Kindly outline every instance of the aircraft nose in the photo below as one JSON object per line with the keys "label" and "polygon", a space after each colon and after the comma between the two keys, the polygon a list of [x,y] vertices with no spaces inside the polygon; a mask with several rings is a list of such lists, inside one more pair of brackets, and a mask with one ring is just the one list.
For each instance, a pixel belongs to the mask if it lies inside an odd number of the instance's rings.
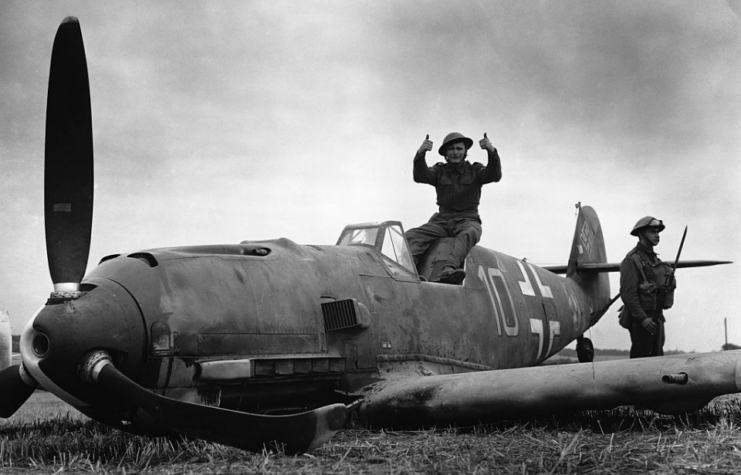
{"label": "aircraft nose", "polygon": [[51,299],[28,324],[21,337],[21,350],[24,367],[42,386],[75,407],[88,406],[99,394],[99,389],[82,381],[78,375],[78,366],[85,355],[94,350],[105,350],[113,359],[116,366],[122,373],[134,375],[141,363],[145,341],[145,332],[142,315],[136,302],[126,290],[115,282],[100,279],[97,286],[90,286],[78,299],[55,301]]}

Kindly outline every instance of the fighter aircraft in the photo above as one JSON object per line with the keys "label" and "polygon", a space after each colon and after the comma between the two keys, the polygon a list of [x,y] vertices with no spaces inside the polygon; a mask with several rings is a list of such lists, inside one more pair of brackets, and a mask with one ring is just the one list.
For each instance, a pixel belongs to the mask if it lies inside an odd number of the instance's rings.
{"label": "fighter aircraft", "polygon": [[[565,266],[542,267],[477,245],[466,259],[467,277],[461,286],[435,283],[451,244],[449,240],[438,241],[415,268],[399,221],[348,225],[334,245],[300,245],[288,239],[144,250],[107,256],[85,277],[93,216],[93,157],[91,107],[86,60],[79,22],[70,16],[61,23],[53,45],[48,96],[45,162],[45,208],[47,253],[54,291],[21,334],[22,363],[0,371],[0,416],[9,417],[41,386],[95,420],[135,433],[179,433],[253,451],[279,446],[287,453],[307,452],[328,441],[354,410],[369,427],[398,427],[478,423],[514,416],[641,403],[667,413],[699,408],[718,395],[740,391],[737,376],[741,353],[731,352],[555,366],[537,366],[576,339],[581,361],[592,361],[592,345],[583,335],[613,304],[607,272],[616,271],[619,265],[607,263],[602,230],[595,210],[580,205],[570,255]],[[678,267],[713,265],[719,261],[678,262]]]}

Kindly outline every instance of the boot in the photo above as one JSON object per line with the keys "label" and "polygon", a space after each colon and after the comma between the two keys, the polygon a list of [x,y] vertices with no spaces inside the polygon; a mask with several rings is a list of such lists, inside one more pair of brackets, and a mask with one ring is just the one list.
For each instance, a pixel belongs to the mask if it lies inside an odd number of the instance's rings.
{"label": "boot", "polygon": [[440,275],[439,282],[444,283],[455,285],[460,285],[467,275],[463,269],[458,269],[448,266],[443,269]]}

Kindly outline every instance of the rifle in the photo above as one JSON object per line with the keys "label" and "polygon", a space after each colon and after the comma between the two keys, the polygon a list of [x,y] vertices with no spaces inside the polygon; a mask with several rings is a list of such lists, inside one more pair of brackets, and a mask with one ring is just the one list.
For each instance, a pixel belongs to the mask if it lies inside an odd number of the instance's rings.
{"label": "rifle", "polygon": [[682,237],[676,258],[671,267],[671,271],[667,276],[666,274],[664,285],[657,286],[656,305],[654,319],[657,319],[660,315],[665,306],[667,292],[673,287],[675,279],[675,273],[683,247],[687,233],[688,228],[686,226]]}
{"label": "rifle", "polygon": [[652,343],[652,347],[649,353],[653,356],[658,356],[663,355],[663,351],[659,354],[654,354],[656,348],[660,348],[663,330],[659,322],[666,302],[667,292],[671,290],[673,286],[675,278],[675,273],[683,247],[688,229],[686,225],[685,227],[676,258],[671,267],[671,271],[665,278],[664,285],[657,285],[656,293],[656,305],[652,319],[658,326]]}

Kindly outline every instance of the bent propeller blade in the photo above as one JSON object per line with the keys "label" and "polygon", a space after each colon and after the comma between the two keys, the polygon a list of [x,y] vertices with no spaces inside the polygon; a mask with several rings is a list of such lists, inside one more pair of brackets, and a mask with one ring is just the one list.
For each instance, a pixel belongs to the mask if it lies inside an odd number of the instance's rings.
{"label": "bent propeller blade", "polygon": [[18,365],[14,365],[0,371],[0,417],[5,418],[11,417],[26,401],[33,393],[36,387],[27,383],[23,378],[21,374],[22,368]]}
{"label": "bent propeller blade", "polygon": [[57,291],[76,290],[86,270],[91,236],[93,199],[93,151],[91,105],[87,67],[80,25],[76,18],[68,17],[60,25],[53,44],[47,103],[44,200],[47,255],[51,277]]}
{"label": "bent propeller blade", "polygon": [[344,425],[347,414],[347,407],[343,404],[334,404],[298,414],[271,416],[254,414],[184,402],[154,394],[132,381],[116,369],[111,362],[107,362],[101,367],[96,379],[100,385],[134,402],[151,415],[161,424],[180,433],[238,448],[260,453],[265,448],[282,448],[288,455],[310,451],[326,442]]}

